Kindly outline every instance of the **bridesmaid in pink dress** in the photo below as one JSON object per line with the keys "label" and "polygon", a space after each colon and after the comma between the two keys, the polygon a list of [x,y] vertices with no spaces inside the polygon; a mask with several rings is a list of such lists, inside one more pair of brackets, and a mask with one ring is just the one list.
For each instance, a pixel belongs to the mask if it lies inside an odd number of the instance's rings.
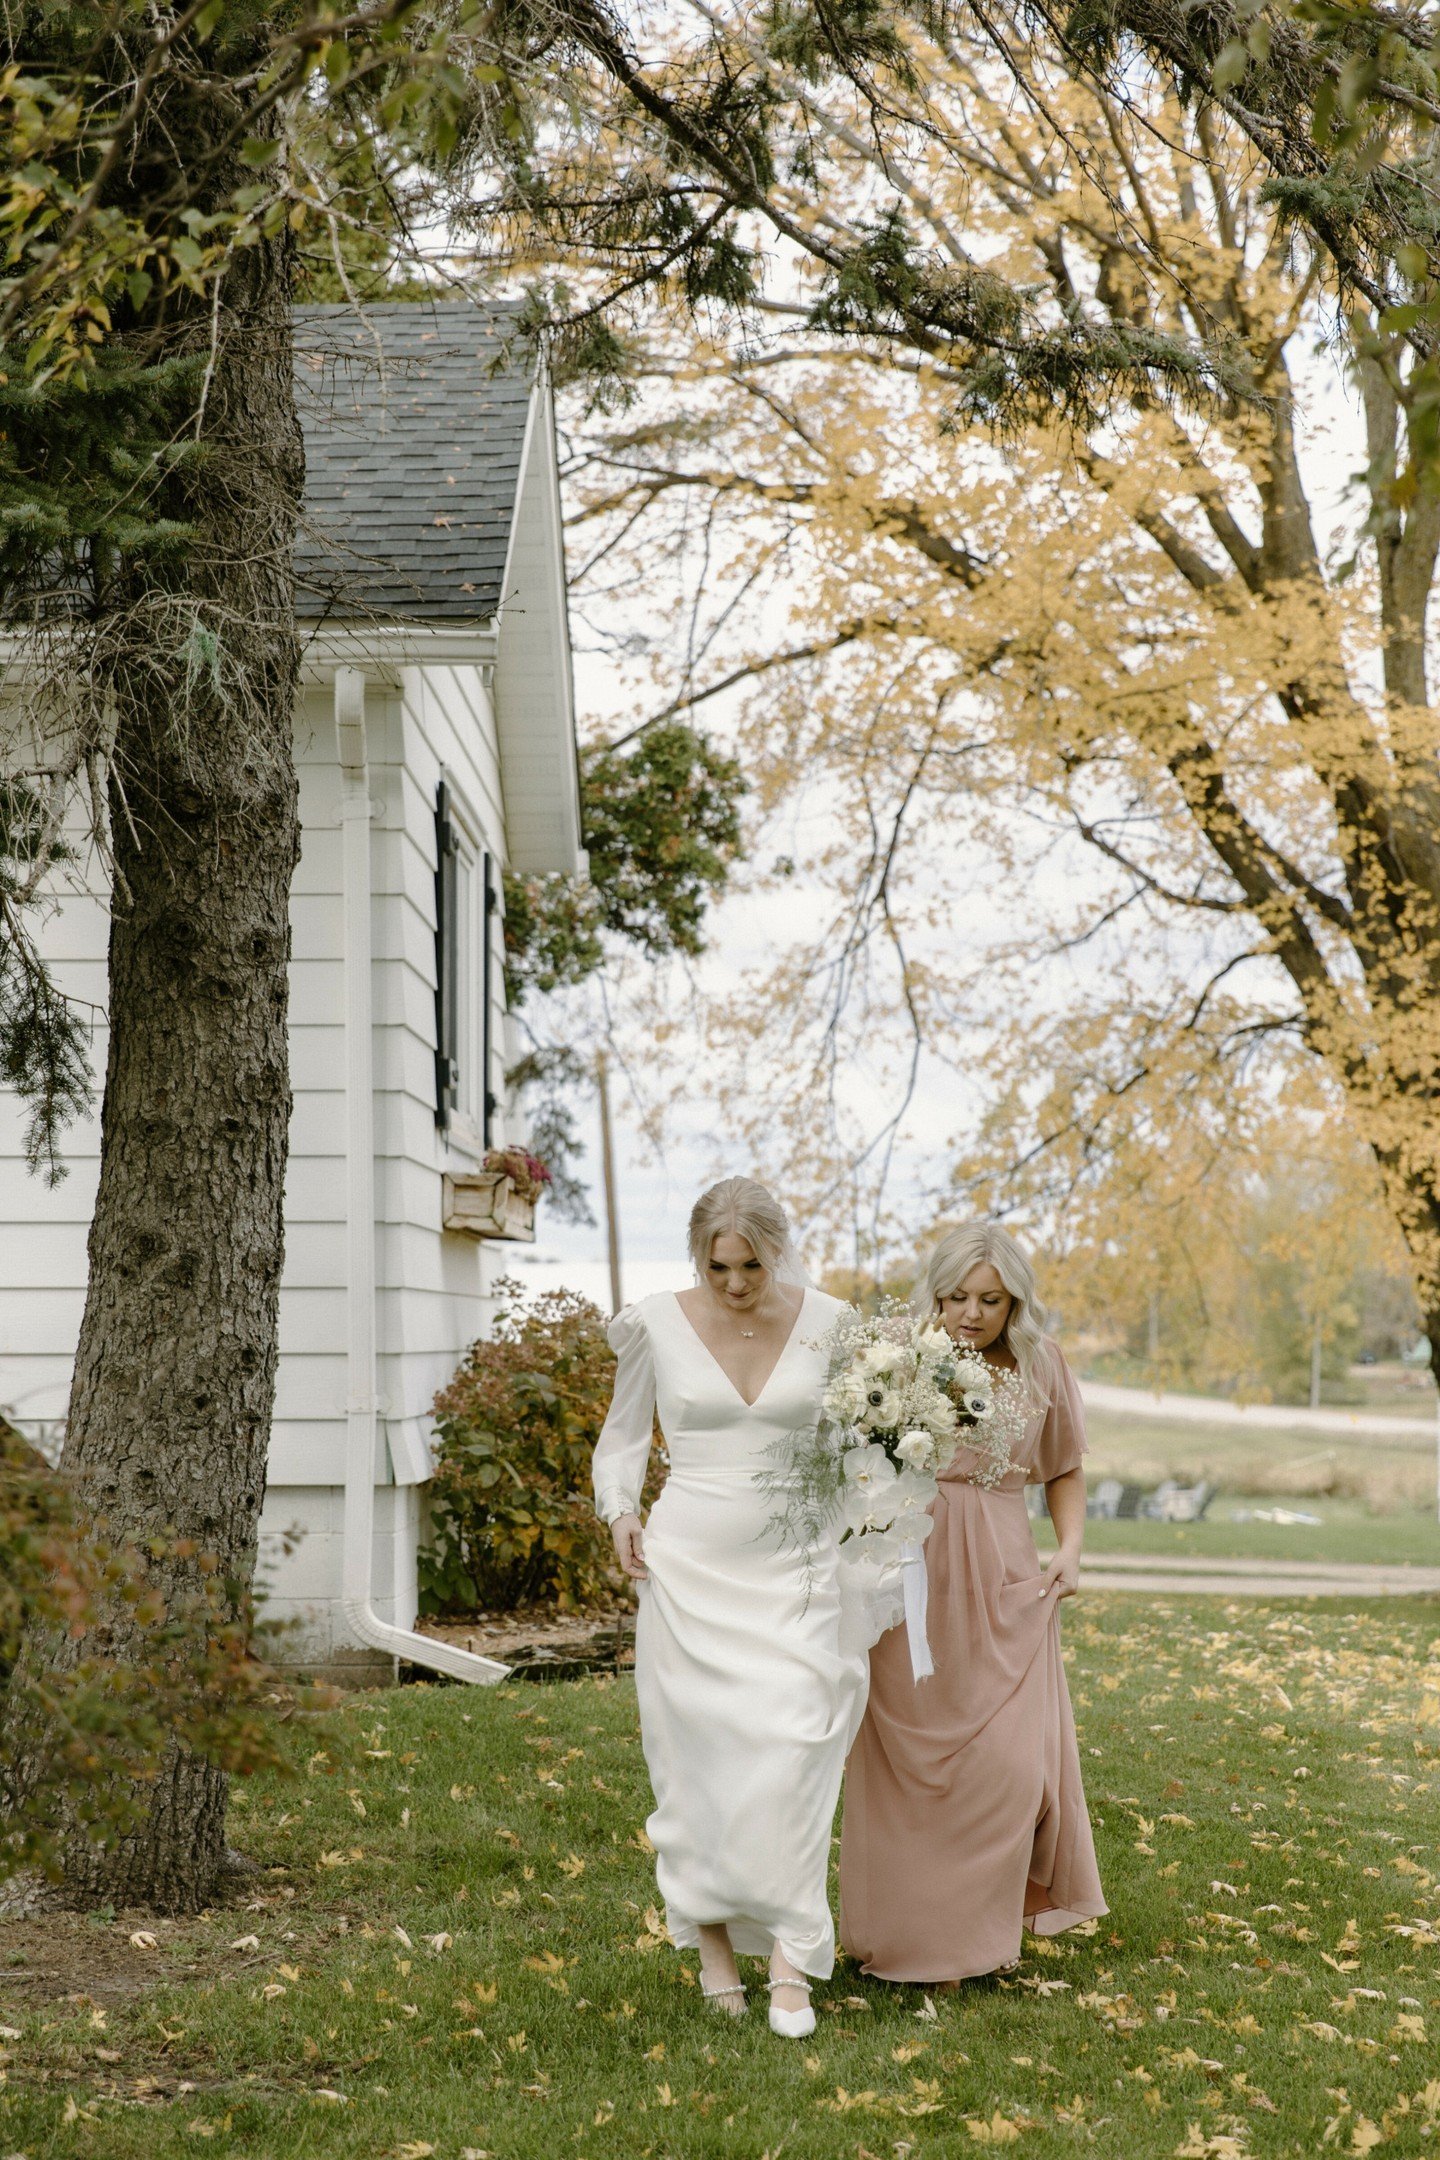
{"label": "bridesmaid in pink dress", "polygon": [[[913,1681],[904,1627],[890,1630],[872,1650],[868,1708],[847,1764],[840,1867],[841,1939],[866,1972],[889,1980],[938,1984],[1001,1971],[1019,1959],[1023,1925],[1048,1936],[1104,1912],[1061,1649],[1058,1605],[1076,1590],[1085,1513],[1083,1412],[1077,1384],[1057,1346],[1044,1336],[1031,1267],[1012,1238],[999,1226],[971,1223],[942,1237],[927,1267],[923,1301],[960,1344],[985,1356],[1007,1409],[1008,1444],[963,1447],[942,1477],[925,1552],[933,1678]],[[1025,1507],[1024,1485],[1043,1482],[1060,1549],[1042,1571]]]}

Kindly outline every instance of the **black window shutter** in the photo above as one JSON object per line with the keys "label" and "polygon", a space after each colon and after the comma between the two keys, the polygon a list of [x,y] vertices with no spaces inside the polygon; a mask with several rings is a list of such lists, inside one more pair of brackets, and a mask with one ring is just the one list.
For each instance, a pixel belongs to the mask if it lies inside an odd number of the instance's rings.
{"label": "black window shutter", "polygon": [[449,813],[448,788],[443,779],[438,786],[435,811],[436,837],[435,899],[436,903],[436,1121],[441,1130],[448,1129],[458,1096],[458,978],[457,861],[455,828]]}
{"label": "black window shutter", "polygon": [[486,1150],[491,1146],[494,1116],[497,1100],[492,1087],[493,1060],[492,1041],[492,1001],[493,923],[497,910],[498,898],[494,877],[494,857],[486,850],[483,860],[482,962],[481,975],[482,1019],[482,1141]]}

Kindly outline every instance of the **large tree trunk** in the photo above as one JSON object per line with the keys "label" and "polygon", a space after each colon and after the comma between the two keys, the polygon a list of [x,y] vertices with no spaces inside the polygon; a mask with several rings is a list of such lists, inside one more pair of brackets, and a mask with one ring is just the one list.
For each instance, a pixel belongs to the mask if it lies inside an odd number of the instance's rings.
{"label": "large tree trunk", "polygon": [[[166,507],[193,528],[183,561],[163,570],[130,564],[104,597],[113,611],[112,679],[118,724],[110,819],[116,866],[109,951],[109,1036],[99,1184],[65,1458],[89,1518],[152,1555],[151,1575],[173,1614],[219,1587],[220,1616],[244,1618],[254,1564],[276,1370],[283,1192],[290,1107],[287,1048],[288,896],[299,840],[291,725],[296,674],[292,555],[304,465],[293,391],[287,250],[283,238],[239,249],[224,274],[217,310],[197,299],[134,330],[164,351],[209,357],[176,410],[204,450],[187,474],[170,482]],[[226,1774],[174,1741],[128,1835],[100,1848],[76,1830],[68,1839],[61,1899],[193,1910],[213,1894],[225,1856]],[[161,113],[149,143],[155,156],[200,156],[227,116],[212,84]],[[107,1647],[124,1662],[148,1656],[144,1634],[117,1610]],[[240,177],[227,159],[213,177],[214,201]],[[146,186],[143,153],[128,184]]]}

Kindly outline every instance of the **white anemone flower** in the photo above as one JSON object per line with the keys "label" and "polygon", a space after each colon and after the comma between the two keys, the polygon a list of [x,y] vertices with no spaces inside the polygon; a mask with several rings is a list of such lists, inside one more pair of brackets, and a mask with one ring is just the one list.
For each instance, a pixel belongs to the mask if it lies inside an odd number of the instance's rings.
{"label": "white anemone flower", "polygon": [[885,1386],[881,1380],[871,1380],[864,1393],[864,1401],[856,1421],[870,1429],[891,1430],[899,1423],[903,1406],[902,1398],[898,1390]]}

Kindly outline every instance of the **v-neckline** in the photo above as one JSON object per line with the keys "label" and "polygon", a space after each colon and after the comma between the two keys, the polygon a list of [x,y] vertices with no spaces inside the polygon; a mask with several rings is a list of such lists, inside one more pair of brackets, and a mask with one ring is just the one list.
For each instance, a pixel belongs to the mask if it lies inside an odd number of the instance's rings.
{"label": "v-neckline", "polygon": [[796,1310],[792,1326],[769,1372],[753,1400],[747,1400],[730,1374],[701,1335],[680,1301],[678,1293],[671,1293],[676,1310],[688,1330],[719,1372],[738,1401],[748,1410],[754,1410],[761,1402],[795,1339],[809,1292],[802,1287],[801,1301]]}

